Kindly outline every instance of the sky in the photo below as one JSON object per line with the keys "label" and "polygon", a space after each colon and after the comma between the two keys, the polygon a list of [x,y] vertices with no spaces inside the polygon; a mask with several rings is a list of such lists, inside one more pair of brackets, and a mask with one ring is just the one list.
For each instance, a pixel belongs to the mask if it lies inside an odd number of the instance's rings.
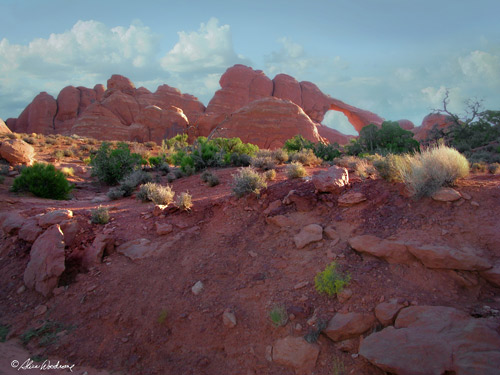
{"label": "sky", "polygon": [[[450,110],[463,113],[465,100],[473,97],[483,101],[484,109],[500,109],[500,0],[307,0],[200,1],[50,0],[0,0],[0,118],[17,117],[39,92],[45,91],[55,97],[67,85],[92,87],[99,83],[105,84],[111,74],[121,74],[131,79],[137,87],[143,86],[153,91],[161,84],[168,84],[196,96],[206,105],[219,87],[219,79],[226,69],[236,64],[244,64],[263,71],[272,79],[277,73],[286,73],[301,81],[312,81],[325,93],[354,106],[371,111],[388,120],[408,119],[419,125],[424,117],[435,108],[442,108],[442,100],[447,89],[450,93]],[[349,134],[356,133],[340,112],[329,111],[323,123]]]}

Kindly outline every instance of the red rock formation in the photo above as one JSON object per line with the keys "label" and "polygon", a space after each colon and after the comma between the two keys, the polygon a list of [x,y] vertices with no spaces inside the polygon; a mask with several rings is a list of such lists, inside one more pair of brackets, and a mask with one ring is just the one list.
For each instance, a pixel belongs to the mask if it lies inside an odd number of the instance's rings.
{"label": "red rock formation", "polygon": [[129,140],[129,127],[123,124],[115,114],[98,102],[95,102],[88,107],[77,119],[72,128],[72,134],[104,140],[112,140],[125,141]]}
{"label": "red rock formation", "polygon": [[133,123],[135,118],[139,114],[140,110],[139,104],[133,96],[128,95],[121,91],[116,89],[108,89],[104,95],[105,99],[100,103],[105,107],[111,111],[121,122],[124,125],[129,125]]}
{"label": "red rock formation", "polygon": [[274,89],[272,95],[278,98],[285,99],[289,100],[298,105],[302,107],[302,94],[301,87],[298,81],[294,78],[288,75],[284,74],[277,74],[273,80]]}
{"label": "red rock formation", "polygon": [[350,135],[346,135],[336,130],[322,124],[318,124],[317,127],[319,133],[321,137],[325,138],[329,143],[334,144],[332,143],[337,143],[340,145],[344,145],[348,143],[349,143],[350,139],[356,138],[354,136]]}
{"label": "red rock formation", "polygon": [[301,108],[292,102],[271,97],[267,97],[252,102],[248,105],[233,113],[220,131],[220,136],[229,137],[239,137],[243,142],[255,144],[262,148],[275,148],[282,147],[285,141],[298,134],[311,141],[316,142],[323,141],[317,130],[316,125],[304,112]]}
{"label": "red rock formation", "polygon": [[114,90],[112,89],[118,90],[126,94],[130,95],[134,95],[135,91],[135,85],[127,78],[123,76],[119,75],[112,75],[110,79],[108,79],[107,84],[108,91],[109,90]]}
{"label": "red rock formation", "polygon": [[54,134],[54,120],[57,110],[57,104],[55,99],[50,95],[45,92],[42,92],[34,98],[34,99],[22,113],[15,123],[15,126],[12,130],[18,133],[31,133]]}
{"label": "red rock formation", "polygon": [[139,129],[139,124],[143,126],[142,137],[140,140],[144,139],[154,141],[159,144],[166,138],[171,138],[178,134],[186,133],[189,124],[188,120],[181,109],[176,107],[172,106],[167,109],[163,109],[157,106],[152,105],[143,109],[136,119],[136,124],[132,124]]}
{"label": "red rock formation", "polygon": [[79,112],[80,98],[81,95],[80,90],[72,86],[67,86],[61,90],[57,98],[57,104],[58,108],[57,113],[55,117],[54,123],[55,127],[55,132],[58,133],[65,134],[69,132],[74,123]]}
{"label": "red rock formation", "polygon": [[400,127],[406,130],[411,130],[415,127],[412,121],[406,119],[402,119],[397,121]]}
{"label": "red rock formation", "polygon": [[454,123],[451,117],[443,114],[435,113],[431,113],[424,118],[422,122],[421,126],[417,127],[412,130],[415,135],[414,138],[420,141],[427,139],[432,128],[436,125],[439,130],[445,129]]}
{"label": "red rock formation", "polygon": [[384,120],[384,119],[377,115],[371,112],[360,109],[349,105],[339,100],[335,99],[330,99],[330,105],[329,110],[336,110],[341,112],[347,117],[349,121],[359,133],[363,127],[370,124],[374,124],[380,126]]}

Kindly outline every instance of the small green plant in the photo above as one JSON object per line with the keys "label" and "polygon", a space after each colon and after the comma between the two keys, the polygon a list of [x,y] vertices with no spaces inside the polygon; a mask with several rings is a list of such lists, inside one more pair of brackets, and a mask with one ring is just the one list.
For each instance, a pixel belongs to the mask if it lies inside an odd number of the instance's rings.
{"label": "small green plant", "polygon": [[307,176],[307,172],[303,165],[299,162],[292,162],[291,164],[287,165],[286,171],[287,177],[291,179],[296,178],[301,178]]}
{"label": "small green plant", "polygon": [[272,169],[265,172],[264,171],[264,176],[267,182],[268,181],[274,181],[276,179],[276,175],[277,175],[275,170],[273,169]]}
{"label": "small green plant", "polygon": [[58,333],[59,333],[65,330],[71,330],[75,327],[65,325],[59,322],[47,321],[39,328],[34,328],[27,331],[23,333],[20,337],[23,344],[25,347],[32,339],[38,339],[38,344],[41,346],[48,346],[57,342],[58,340]]}
{"label": "small green plant", "polygon": [[15,178],[11,191],[18,192],[28,191],[39,197],[44,198],[60,200],[69,199],[69,194],[73,187],[67,180],[65,175],[50,164],[35,163],[33,166],[22,169],[21,175]]}
{"label": "small green plant", "polygon": [[151,201],[157,205],[166,205],[170,204],[173,200],[175,194],[170,185],[164,186],[157,183],[149,182],[148,183],[140,185],[139,190],[136,196],[143,201]]}
{"label": "small green plant", "polygon": [[159,324],[163,324],[165,323],[167,318],[168,318],[168,311],[166,309],[162,309],[158,315],[157,320],[157,321]]}
{"label": "small green plant", "polygon": [[233,175],[233,193],[239,198],[240,198],[249,193],[260,194],[261,189],[267,188],[267,183],[265,182],[265,178],[251,167],[247,167],[245,168],[240,168],[237,174]]}
{"label": "small green plant", "polygon": [[183,192],[178,195],[176,202],[176,206],[180,209],[186,211],[190,211],[190,210],[193,205],[192,200],[192,196],[187,192]]}
{"label": "small green plant", "polygon": [[109,211],[107,207],[100,206],[97,208],[92,210],[91,213],[91,222],[95,224],[107,224],[109,221],[110,217],[109,215]]}
{"label": "small green plant", "polygon": [[274,305],[270,311],[269,312],[269,318],[272,324],[276,327],[280,327],[285,325],[288,321],[288,314],[285,306],[283,305]]}
{"label": "small green plant", "polygon": [[11,328],[7,325],[2,325],[4,324],[0,325],[0,342],[5,342],[6,340],[6,338],[10,329]]}
{"label": "small green plant", "polygon": [[345,286],[349,284],[350,278],[349,274],[344,275],[337,270],[337,264],[333,262],[326,267],[324,271],[318,273],[315,277],[315,287],[318,292],[327,294],[328,296],[332,296],[337,294],[343,290]]}

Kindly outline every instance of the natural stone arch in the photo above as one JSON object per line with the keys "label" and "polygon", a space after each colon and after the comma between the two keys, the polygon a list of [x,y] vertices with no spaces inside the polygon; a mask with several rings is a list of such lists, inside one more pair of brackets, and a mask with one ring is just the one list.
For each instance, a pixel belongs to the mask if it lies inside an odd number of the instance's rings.
{"label": "natural stone arch", "polygon": [[359,135],[359,133],[350,121],[348,117],[341,111],[336,110],[332,109],[326,112],[323,119],[322,124],[328,127],[336,130],[346,135],[351,135],[355,136]]}

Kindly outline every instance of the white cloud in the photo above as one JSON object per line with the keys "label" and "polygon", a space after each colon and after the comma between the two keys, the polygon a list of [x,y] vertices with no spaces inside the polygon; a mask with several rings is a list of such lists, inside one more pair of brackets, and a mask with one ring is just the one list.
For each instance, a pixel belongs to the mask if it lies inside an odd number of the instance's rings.
{"label": "white cloud", "polygon": [[500,58],[489,53],[482,51],[476,50],[465,56],[458,59],[461,70],[465,76],[475,79],[482,79],[486,80],[485,84],[492,84],[492,81],[497,83],[500,78]]}
{"label": "white cloud", "polygon": [[181,30],[178,34],[179,40],[171,50],[162,58],[161,63],[162,68],[168,72],[181,73],[186,73],[206,71],[212,74],[226,69],[231,66],[237,63],[249,63],[245,58],[236,54],[234,50],[231,33],[229,25],[225,25],[219,26],[219,21],[215,18],[211,18],[206,24],[202,23],[198,31],[186,32]]}

